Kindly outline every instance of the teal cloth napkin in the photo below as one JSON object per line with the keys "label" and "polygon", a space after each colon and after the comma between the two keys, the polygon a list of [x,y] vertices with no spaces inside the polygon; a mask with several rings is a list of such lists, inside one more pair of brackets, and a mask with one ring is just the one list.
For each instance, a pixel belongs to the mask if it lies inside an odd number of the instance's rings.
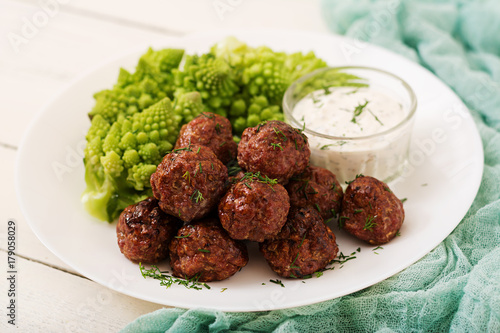
{"label": "teal cloth napkin", "polygon": [[395,276],[366,289],[344,297],[309,306],[268,312],[250,313],[229,313],[207,310],[162,309],[140,317],[124,328],[123,332],[353,332],[500,332],[500,18],[500,1],[437,0],[433,1],[363,0],[324,0],[321,5],[325,20],[333,32],[377,44],[418,62],[433,72],[456,92],[469,107],[481,134],[485,155],[485,168],[479,192],[469,211],[453,233],[424,258]]}

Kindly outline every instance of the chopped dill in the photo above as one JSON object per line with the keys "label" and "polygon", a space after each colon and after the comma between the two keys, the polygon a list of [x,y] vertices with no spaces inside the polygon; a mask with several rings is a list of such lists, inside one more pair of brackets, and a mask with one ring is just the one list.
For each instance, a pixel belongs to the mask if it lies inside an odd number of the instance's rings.
{"label": "chopped dill", "polygon": [[275,127],[273,127],[274,132],[275,132],[278,137],[279,140],[281,134],[283,141],[287,141],[288,138],[285,135],[281,130],[279,130]]}
{"label": "chopped dill", "polygon": [[373,228],[376,227],[377,223],[374,221],[377,216],[378,215],[372,216],[368,215],[365,221],[365,225],[363,228],[363,230],[373,231]]}
{"label": "chopped dill", "polygon": [[315,208],[319,211],[317,212],[321,212],[321,209],[318,203],[315,203]]}
{"label": "chopped dill", "polygon": [[278,279],[274,280],[270,279],[269,281],[275,284],[277,284],[281,286],[281,287],[285,287],[285,286],[282,282],[282,281]]}
{"label": "chopped dill", "polygon": [[187,180],[190,185],[191,182],[191,177],[189,171],[186,171],[182,177]]}
{"label": "chopped dill", "polygon": [[339,228],[343,228],[345,224],[344,220],[349,220],[350,218],[346,216],[340,216],[339,219],[338,224]]}
{"label": "chopped dill", "polygon": [[244,175],[240,180],[240,181],[249,180],[255,180],[261,183],[263,183],[268,184],[272,189],[274,185],[278,184],[277,179],[270,179],[267,175],[263,176],[258,172],[254,173],[248,172],[244,174]]}
{"label": "chopped dill", "polygon": [[365,100],[365,103],[363,104],[358,104],[355,108],[353,112],[353,117],[350,122],[357,123],[356,117],[360,116],[368,104],[370,102]]}
{"label": "chopped dill", "polygon": [[190,197],[190,198],[193,202],[198,203],[203,200],[204,200],[204,198],[202,194],[199,190],[195,189],[195,190]]}
{"label": "chopped dill", "polygon": [[273,150],[276,150],[276,146],[277,147],[282,151],[284,150],[282,146],[281,147],[281,143],[272,143],[270,144],[273,148]]}
{"label": "chopped dill", "polygon": [[163,272],[155,265],[151,265],[151,269],[146,269],[140,262],[139,265],[141,275],[145,278],[150,277],[160,281],[160,285],[168,288],[175,284],[184,286],[189,289],[202,290],[203,288],[210,289],[210,287],[208,284],[198,281],[201,275],[197,275],[189,279],[183,279],[177,278]]}

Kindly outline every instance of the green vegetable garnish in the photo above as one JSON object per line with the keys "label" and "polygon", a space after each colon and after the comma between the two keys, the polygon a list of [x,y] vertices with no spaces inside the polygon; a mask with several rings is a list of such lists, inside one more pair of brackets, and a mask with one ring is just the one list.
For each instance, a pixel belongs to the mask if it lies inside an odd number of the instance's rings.
{"label": "green vegetable garnish", "polygon": [[199,282],[198,283],[199,275],[194,277],[190,279],[180,279],[167,274],[165,274],[169,272],[162,272],[156,265],[152,265],[150,269],[146,269],[140,262],[139,265],[141,275],[145,278],[150,277],[160,281],[160,285],[168,288],[172,286],[173,284],[182,285],[189,289],[202,290],[204,286],[207,289],[211,289],[209,285],[205,283]]}

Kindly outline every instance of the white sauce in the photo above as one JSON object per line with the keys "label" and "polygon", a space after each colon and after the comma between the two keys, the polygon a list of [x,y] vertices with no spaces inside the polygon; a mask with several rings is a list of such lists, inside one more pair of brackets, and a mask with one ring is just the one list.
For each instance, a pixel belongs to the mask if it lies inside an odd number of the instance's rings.
{"label": "white sauce", "polygon": [[399,124],[406,117],[408,112],[398,100],[382,92],[370,87],[357,88],[349,87],[332,87],[325,94],[325,90],[318,90],[308,95],[297,103],[293,110],[293,115],[296,120],[307,129],[326,135],[340,137],[337,140],[315,136],[305,132],[308,137],[312,153],[311,164],[329,169],[335,174],[341,183],[354,179],[357,174],[369,175],[387,182],[400,172],[407,157],[410,135],[410,131],[407,125],[385,134],[371,138],[361,138],[363,137],[387,131]]}
{"label": "white sauce", "polygon": [[393,127],[402,121],[405,116],[402,106],[398,101],[382,92],[369,88],[338,87],[329,89],[327,94],[322,90],[314,92],[298,102],[293,111],[294,116],[301,124],[305,123],[307,128],[326,135],[342,137],[356,137],[365,136],[382,132]]}

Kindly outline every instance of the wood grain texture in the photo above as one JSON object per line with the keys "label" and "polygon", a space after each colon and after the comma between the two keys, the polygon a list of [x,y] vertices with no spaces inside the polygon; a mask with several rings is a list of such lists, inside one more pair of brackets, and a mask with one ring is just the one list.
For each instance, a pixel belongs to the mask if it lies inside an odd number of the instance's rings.
{"label": "wood grain texture", "polygon": [[[18,258],[17,266],[18,270],[16,292],[17,317],[16,321],[17,325],[16,329],[9,325],[3,317],[0,321],[0,331],[35,332],[116,332],[139,316],[159,309],[164,306],[139,300],[113,291],[85,278],[66,273],[29,260]],[[7,280],[3,277],[0,281],[0,290],[4,291],[8,289]],[[4,251],[0,251],[0,262],[6,262],[6,255]],[[2,292],[2,304],[6,304],[6,298]]]}
{"label": "wood grain texture", "polygon": [[18,146],[23,134],[29,123],[40,109],[60,92],[72,79],[107,60],[111,59],[141,46],[145,47],[154,42],[168,36],[162,33],[125,26],[121,24],[87,16],[82,16],[60,10],[43,27],[37,28],[29,35],[22,31],[30,31],[28,22],[34,24],[36,15],[44,11],[38,6],[2,0],[0,15],[0,35],[11,38],[0,38],[0,48],[1,52],[0,69],[1,113],[9,118],[0,123],[0,143]]}

